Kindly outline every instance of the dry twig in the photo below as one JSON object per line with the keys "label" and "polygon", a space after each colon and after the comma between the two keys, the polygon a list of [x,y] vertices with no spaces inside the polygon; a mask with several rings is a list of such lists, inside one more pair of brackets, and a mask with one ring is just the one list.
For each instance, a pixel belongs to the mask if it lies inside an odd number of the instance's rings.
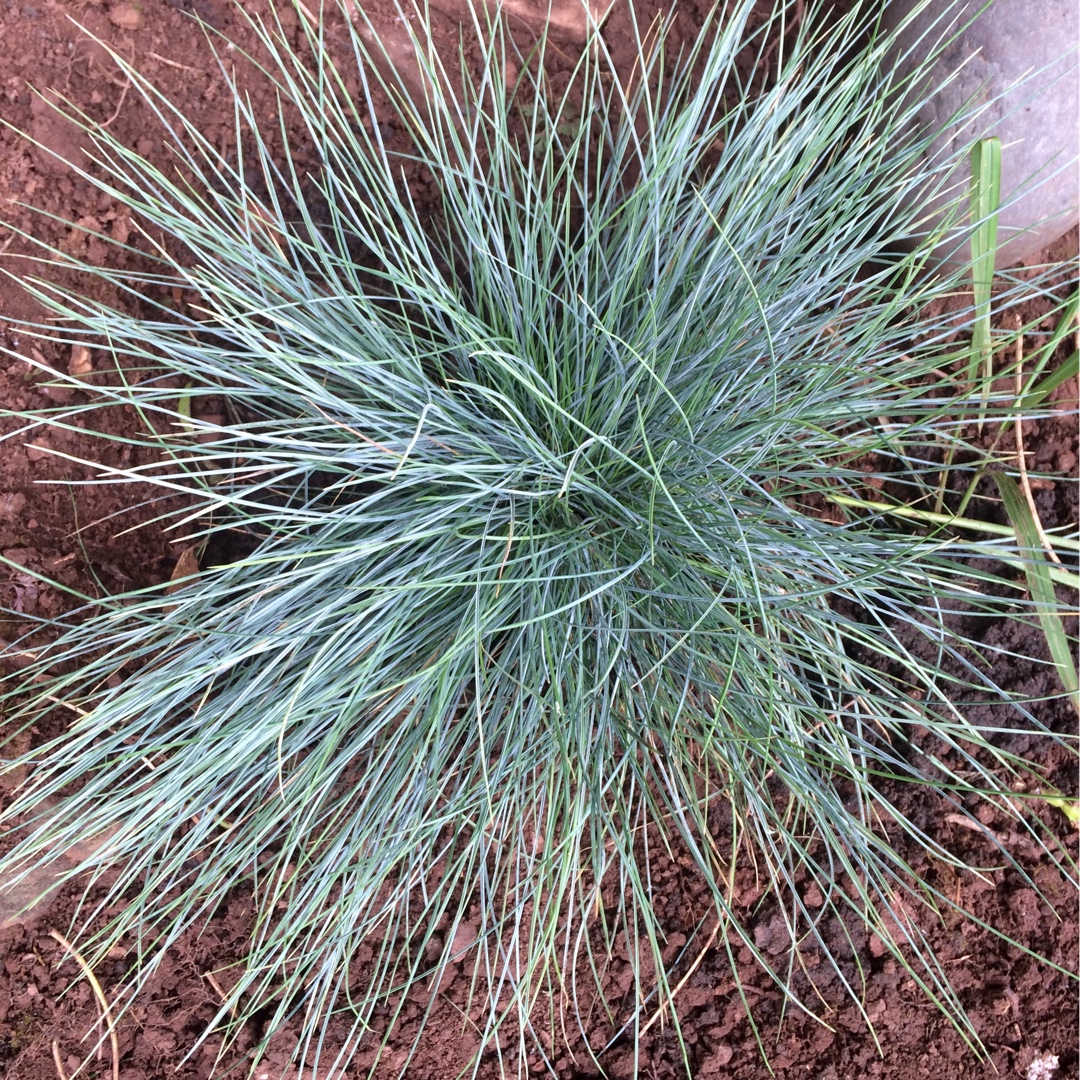
{"label": "dry twig", "polygon": [[[1048,558],[1060,566],[1061,561],[1045,532],[1034,500],[1026,466],[1024,441],[1022,429],[1023,417],[1018,415],[1014,420],[1014,428],[1020,487],[1028,506],[1034,527],[1038,534]],[[1018,335],[1016,343],[1016,395],[1018,401],[1022,400],[1022,377],[1023,343],[1022,335]]]}
{"label": "dry twig", "polygon": [[706,943],[668,998],[663,1002],[657,1011],[644,1026],[641,1030],[640,1037],[644,1036],[654,1024],[664,1016],[668,1007],[672,1005],[676,997],[699,967],[708,951],[712,948],[718,936],[722,920],[718,919]]}
{"label": "dry twig", "polygon": [[62,1063],[60,1056],[59,1045],[57,1040],[53,1040],[51,1046],[54,1063],[59,1079],[60,1080],[69,1080]]}
{"label": "dry twig", "polygon": [[131,80],[129,77],[124,83],[120,97],[115,109],[111,116],[99,126],[102,130],[107,129],[118,117],[123,107],[126,97],[131,86]]}
{"label": "dry twig", "polygon": [[[112,1056],[112,1080],[119,1080],[119,1050],[114,1021],[108,1001],[93,971],[71,942],[56,930],[50,930],[49,935],[65,949],[80,968],[87,979],[101,1010],[110,1044]],[[53,1042],[53,1056],[61,1080],[74,1080],[74,1076],[81,1070],[89,1059],[88,1057],[71,1078],[66,1077],[60,1060],[58,1043]]]}

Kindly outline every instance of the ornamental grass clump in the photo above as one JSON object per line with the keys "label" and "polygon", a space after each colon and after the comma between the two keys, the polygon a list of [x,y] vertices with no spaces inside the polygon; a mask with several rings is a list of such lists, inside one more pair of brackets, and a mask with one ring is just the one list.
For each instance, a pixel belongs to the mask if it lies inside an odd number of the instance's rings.
{"label": "ornamental grass clump", "polygon": [[[959,441],[959,415],[1008,416],[1009,404],[963,381],[955,315],[919,321],[919,310],[958,283],[922,272],[936,237],[905,247],[919,225],[900,195],[949,183],[950,160],[923,160],[934,135],[909,128],[916,107],[882,67],[888,41],[861,7],[827,21],[814,3],[784,37],[771,83],[752,96],[739,80],[736,55],[757,52],[798,5],[784,4],[753,34],[748,0],[711,23],[688,51],[665,55],[665,26],[640,27],[634,68],[617,67],[596,27],[561,90],[545,76],[548,42],[520,51],[496,18],[477,14],[469,64],[448,58],[409,28],[417,66],[397,78],[357,11],[335,42],[304,15],[306,47],[290,50],[277,24],[255,21],[276,91],[317,165],[303,173],[270,151],[244,96],[235,94],[237,154],[226,156],[132,70],[176,146],[176,170],[166,174],[92,124],[92,183],[127,205],[159,244],[156,264],[140,273],[81,266],[126,297],[122,311],[42,283],[36,292],[57,317],[50,338],[107,350],[113,386],[67,377],[90,401],[33,415],[32,425],[69,425],[106,404],[133,405],[130,443],[156,452],[148,466],[103,468],[94,483],[154,485],[168,509],[159,515],[189,552],[226,530],[244,550],[162,586],[94,600],[68,618],[5,700],[27,724],[60,701],[74,718],[66,733],[6,765],[29,770],[8,818],[31,815],[4,873],[38,867],[88,837],[101,840],[81,868],[101,877],[107,918],[82,934],[87,955],[137,939],[143,979],[161,953],[246,882],[257,914],[248,957],[228,986],[219,1021],[234,1031],[259,1009],[267,1034],[302,1019],[301,1059],[320,1078],[348,1059],[351,1043],[325,1037],[336,1011],[363,1037],[378,1007],[401,1011],[405,987],[465,962],[478,1032],[503,1055],[540,1053],[539,1024],[571,1032],[616,947],[628,954],[635,986],[610,1019],[633,1039],[673,994],[650,866],[678,849],[707,888],[716,949],[749,949],[793,996],[788,963],[759,949],[732,893],[740,859],[775,890],[791,939],[818,947],[856,1000],[859,974],[820,927],[843,918],[867,923],[928,995],[978,1044],[920,926],[953,901],[913,873],[894,842],[952,860],[898,805],[904,784],[922,785],[947,813],[972,815],[978,793],[1025,821],[1003,792],[1028,769],[964,717],[968,700],[1009,700],[992,680],[993,650],[978,641],[989,619],[1034,618],[1019,569],[1033,557],[1011,537],[963,539],[866,506],[870,486],[896,505],[929,506],[940,489],[960,490],[987,458]],[[387,99],[408,139],[392,146],[375,120]],[[1006,722],[1042,731],[1031,702],[1016,701]]]}

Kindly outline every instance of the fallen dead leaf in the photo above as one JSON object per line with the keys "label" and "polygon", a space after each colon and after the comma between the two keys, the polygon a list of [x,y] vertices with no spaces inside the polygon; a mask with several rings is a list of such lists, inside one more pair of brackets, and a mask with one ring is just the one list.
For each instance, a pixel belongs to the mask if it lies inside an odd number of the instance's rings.
{"label": "fallen dead leaf", "polygon": [[85,346],[76,344],[72,348],[68,368],[70,376],[82,378],[93,371],[93,365],[90,350]]}
{"label": "fallen dead leaf", "polygon": [[181,552],[170,578],[170,583],[166,589],[166,595],[173,595],[182,588],[194,578],[198,577],[200,571],[199,558],[199,545],[192,545]]}

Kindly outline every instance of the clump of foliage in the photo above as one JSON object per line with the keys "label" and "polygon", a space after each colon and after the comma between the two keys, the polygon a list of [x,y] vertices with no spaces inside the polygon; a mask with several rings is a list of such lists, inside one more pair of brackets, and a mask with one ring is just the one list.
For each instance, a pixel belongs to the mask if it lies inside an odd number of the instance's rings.
{"label": "clump of foliage", "polygon": [[[149,483],[183,504],[165,519],[192,546],[224,529],[248,537],[249,553],[164,586],[97,600],[58,623],[63,632],[4,696],[28,723],[59,701],[77,712],[69,731],[7,765],[29,774],[8,815],[32,815],[4,873],[47,863],[75,842],[106,836],[81,869],[112,872],[101,907],[126,899],[84,942],[100,950],[134,934],[148,972],[157,956],[246,881],[258,914],[250,951],[219,1017],[234,1028],[269,1000],[267,1031],[303,1016],[302,1059],[322,1078],[351,1051],[322,1040],[332,1010],[348,1010],[361,1036],[376,1007],[467,954],[484,1042],[531,1054],[546,994],[570,1016],[616,946],[629,953],[636,989],[615,1022],[635,1034],[672,994],[649,866],[668,849],[683,851],[709,891],[718,949],[748,949],[772,971],[732,897],[737,860],[750,858],[777,895],[792,938],[815,942],[855,998],[861,987],[823,927],[835,918],[865,920],[932,999],[978,1042],[918,925],[951,899],[913,874],[888,837],[951,859],[896,803],[894,781],[922,786],[951,813],[972,814],[971,793],[994,799],[1026,768],[965,718],[966,699],[1007,699],[979,633],[988,620],[1031,615],[1019,577],[986,557],[1029,561],[1016,539],[963,540],[866,506],[867,483],[916,508],[988,463],[956,434],[965,409],[997,420],[1009,405],[956,383],[955,315],[920,321],[918,312],[961,280],[922,272],[936,236],[905,249],[919,222],[901,195],[948,183],[951,162],[923,158],[936,133],[913,134],[914,103],[882,68],[889,41],[862,7],[828,21],[815,3],[785,40],[771,85],[751,96],[738,81],[736,55],[762,47],[774,24],[748,35],[752,2],[741,0],[677,60],[664,54],[665,30],[641,36],[636,71],[617,70],[596,32],[560,93],[544,78],[547,42],[521,56],[500,23],[476,16],[481,65],[453,66],[417,36],[420,79],[395,79],[357,22],[337,49],[307,20],[307,50],[292,52],[276,24],[259,25],[272,79],[319,161],[305,176],[271,153],[243,96],[234,99],[239,157],[227,158],[132,71],[176,143],[179,171],[168,176],[92,124],[93,181],[169,242],[143,274],[83,267],[134,300],[135,316],[42,283],[37,292],[60,320],[51,338],[108,349],[116,385],[84,385],[91,400],[31,418],[63,426],[108,403],[135,407],[130,443],[156,451],[150,466],[104,469],[96,483]],[[388,94],[412,148],[394,150],[372,118]],[[429,182],[440,201],[431,221],[418,210],[406,178]],[[1028,702],[1015,702],[1011,722],[1042,730]],[[908,738],[916,726],[932,732],[935,757]],[[176,311],[153,299],[177,288],[187,301]],[[360,974],[351,963],[366,942],[375,958]]]}

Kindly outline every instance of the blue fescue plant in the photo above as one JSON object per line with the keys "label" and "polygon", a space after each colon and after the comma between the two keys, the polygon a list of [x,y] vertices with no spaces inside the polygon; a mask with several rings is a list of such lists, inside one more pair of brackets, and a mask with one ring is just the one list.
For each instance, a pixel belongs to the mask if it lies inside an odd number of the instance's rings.
{"label": "blue fescue plant", "polygon": [[[247,882],[257,914],[248,957],[228,989],[218,1020],[233,1031],[260,1008],[269,1033],[301,1020],[297,1062],[321,1079],[348,1063],[351,1047],[323,1039],[336,1009],[362,1039],[377,1008],[462,960],[472,973],[473,1018],[508,1070],[542,1048],[537,1026],[585,1024],[577,1005],[602,990],[605,956],[627,952],[635,985],[612,1022],[634,1040],[663,1006],[679,1017],[650,867],[679,849],[708,889],[717,950],[749,949],[792,996],[789,961],[764,955],[734,898],[738,860],[751,860],[779,900],[792,940],[818,947],[856,1001],[861,978],[822,927],[835,918],[863,921],[977,1048],[978,1039],[921,929],[954,901],[911,871],[898,843],[963,868],[900,807],[896,785],[921,785],[943,812],[971,816],[980,796],[1040,836],[1011,795],[1030,769],[964,716],[973,697],[1011,700],[993,681],[993,650],[978,640],[988,620],[1035,616],[1019,571],[1031,555],[1014,536],[957,532],[887,512],[867,494],[913,509],[930,506],[942,476],[995,464],[959,440],[957,416],[1008,417],[1009,403],[966,383],[956,315],[919,318],[962,279],[924,272],[936,236],[905,248],[920,216],[901,196],[948,183],[953,159],[926,163],[905,87],[891,84],[872,4],[826,20],[821,5],[778,2],[768,25],[750,32],[751,0],[739,0],[676,59],[664,49],[667,23],[639,30],[636,70],[617,69],[596,26],[562,90],[545,77],[548,41],[520,53],[496,16],[476,14],[470,64],[446,57],[411,29],[416,68],[397,77],[355,9],[336,45],[304,8],[305,48],[293,52],[276,22],[253,19],[276,91],[318,160],[305,174],[270,150],[245,97],[234,94],[237,154],[228,158],[133,70],[129,73],[176,145],[176,171],[163,172],[92,123],[89,179],[164,242],[143,272],[78,265],[129,298],[121,311],[42,282],[34,290],[57,319],[41,334],[105,351],[113,385],[64,376],[88,401],[29,415],[23,438],[119,402],[133,407],[127,443],[153,452],[151,465],[102,468],[93,483],[153,485],[170,508],[157,516],[191,550],[223,530],[248,538],[245,554],[168,584],[86,602],[4,693],[15,727],[62,703],[71,727],[4,766],[28,771],[6,820],[30,818],[2,869],[12,880],[97,837],[81,870],[102,881],[101,919],[81,935],[89,959],[123,940],[139,942],[138,985],[164,951]],[[771,84],[756,93],[739,83],[736,55],[763,53],[780,20],[789,20]],[[374,119],[387,98],[409,139],[394,150]],[[1032,702],[1014,701],[1007,723],[1043,731]],[[415,204],[407,178],[431,185],[435,210]],[[361,980],[349,964],[363,943],[375,949]]]}

